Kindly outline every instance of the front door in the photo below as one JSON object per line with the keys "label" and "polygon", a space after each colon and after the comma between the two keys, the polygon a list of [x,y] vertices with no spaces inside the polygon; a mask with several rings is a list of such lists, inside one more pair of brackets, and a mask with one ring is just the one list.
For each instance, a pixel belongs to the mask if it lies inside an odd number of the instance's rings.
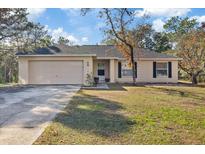
{"label": "front door", "polygon": [[100,84],[101,83],[105,82],[105,64],[103,63],[98,63],[98,68],[97,72],[99,79]]}

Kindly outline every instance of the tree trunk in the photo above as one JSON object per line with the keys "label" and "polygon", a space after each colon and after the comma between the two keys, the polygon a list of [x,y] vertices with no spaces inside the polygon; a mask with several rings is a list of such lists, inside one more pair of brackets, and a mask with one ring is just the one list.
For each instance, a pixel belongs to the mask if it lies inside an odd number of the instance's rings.
{"label": "tree trunk", "polygon": [[134,58],[133,48],[131,47],[130,46],[131,56],[131,62],[132,70],[133,84],[134,86],[136,84],[136,80],[135,71]]}
{"label": "tree trunk", "polygon": [[6,62],[4,65],[4,82],[8,81],[7,80],[7,71]]}
{"label": "tree trunk", "polygon": [[197,74],[193,74],[191,78],[192,82],[192,84],[197,84],[198,83],[197,78],[198,75]]}

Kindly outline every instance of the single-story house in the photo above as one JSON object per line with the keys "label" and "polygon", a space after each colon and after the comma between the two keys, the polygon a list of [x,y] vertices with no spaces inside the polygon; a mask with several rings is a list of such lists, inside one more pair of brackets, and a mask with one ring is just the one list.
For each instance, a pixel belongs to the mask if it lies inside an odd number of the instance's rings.
{"label": "single-story house", "polygon": [[[109,82],[113,83],[118,82],[126,82],[124,83],[132,82],[132,70],[127,61],[114,45],[88,45],[76,46],[56,45],[50,47],[44,48],[40,48],[34,51],[30,52],[18,52],[19,72],[19,83],[24,84],[86,84],[89,77],[93,78],[98,77],[100,82]],[[138,53],[136,48],[134,53],[136,72],[136,82],[157,83],[178,83],[178,58],[173,56],[155,52],[147,49],[139,49]]]}

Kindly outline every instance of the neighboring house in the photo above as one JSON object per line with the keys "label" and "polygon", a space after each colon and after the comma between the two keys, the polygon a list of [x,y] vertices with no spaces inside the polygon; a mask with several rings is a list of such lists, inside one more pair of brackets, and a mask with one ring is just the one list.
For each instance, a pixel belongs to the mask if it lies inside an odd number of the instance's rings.
{"label": "neighboring house", "polygon": [[[99,77],[100,82],[108,81],[113,83],[116,82],[132,82],[132,69],[128,65],[127,61],[117,49],[115,46],[105,45],[93,45],[73,46],[58,45],[46,48],[41,48],[35,51],[31,52],[18,52],[19,70],[19,83],[24,84],[86,84],[88,78],[88,74],[93,77]],[[135,57],[136,77],[137,75],[136,82],[157,83],[178,83],[178,58],[168,55],[151,51],[147,49],[140,49],[138,53],[135,51]]]}

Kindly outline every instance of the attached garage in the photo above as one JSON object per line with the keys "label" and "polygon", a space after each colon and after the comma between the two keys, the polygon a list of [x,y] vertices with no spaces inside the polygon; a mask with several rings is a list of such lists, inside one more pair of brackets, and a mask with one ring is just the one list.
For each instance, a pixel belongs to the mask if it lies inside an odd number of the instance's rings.
{"label": "attached garage", "polygon": [[82,84],[83,82],[83,61],[69,61],[63,60],[65,61],[49,60],[44,60],[42,61],[39,60],[35,61],[29,61],[28,68],[29,66],[28,78],[29,76],[29,84]]}
{"label": "attached garage", "polygon": [[19,55],[18,58],[19,76],[18,76],[20,85],[21,84],[86,84],[88,74],[92,74],[93,68],[93,59],[94,55],[90,54],[86,54],[78,56],[79,55],[72,54],[70,55]]}

